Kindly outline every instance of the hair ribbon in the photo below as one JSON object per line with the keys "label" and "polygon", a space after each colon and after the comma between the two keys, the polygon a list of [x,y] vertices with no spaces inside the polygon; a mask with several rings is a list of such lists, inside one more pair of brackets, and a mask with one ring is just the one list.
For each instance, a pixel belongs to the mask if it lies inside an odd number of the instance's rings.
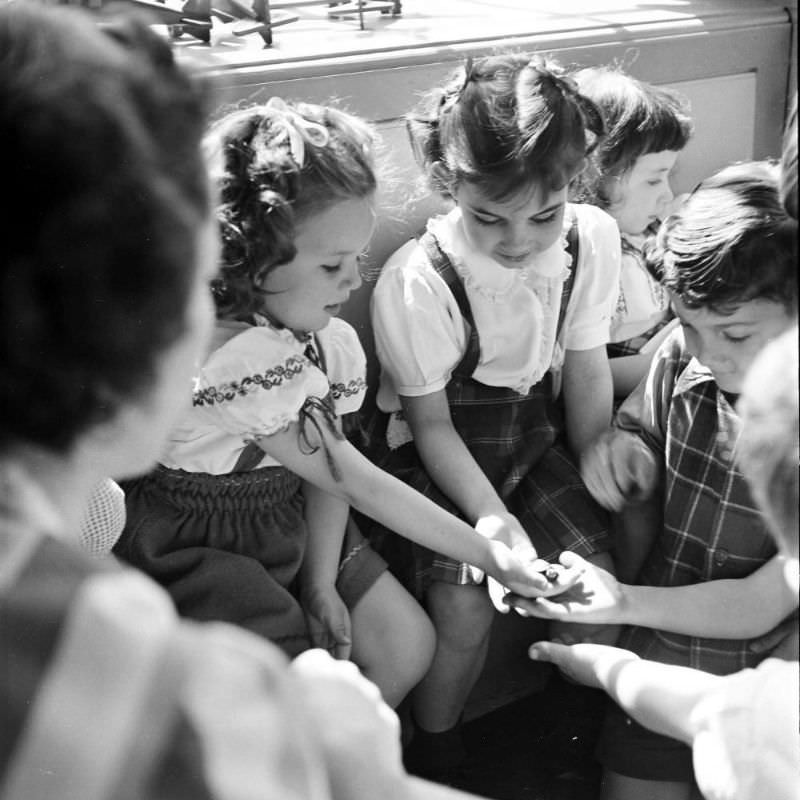
{"label": "hair ribbon", "polygon": [[319,147],[323,147],[328,144],[330,136],[327,129],[321,124],[308,120],[297,111],[287,105],[283,99],[278,97],[271,97],[265,106],[279,115],[282,123],[291,156],[298,168],[303,168],[305,161],[305,148],[306,142]]}

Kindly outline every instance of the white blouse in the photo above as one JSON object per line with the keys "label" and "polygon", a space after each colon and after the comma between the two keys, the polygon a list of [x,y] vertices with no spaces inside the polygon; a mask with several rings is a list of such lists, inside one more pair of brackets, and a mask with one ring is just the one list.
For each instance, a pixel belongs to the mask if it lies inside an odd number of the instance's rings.
{"label": "white blouse", "polygon": [[768,658],[755,669],[749,669],[724,677],[719,683],[719,689],[696,707],[692,715],[692,725],[695,731],[693,757],[696,779],[704,797],[713,800],[798,800],[800,796],[800,776],[797,771],[800,754],[800,740],[798,712],[800,673],[797,662]]}
{"label": "white blouse", "polygon": [[[212,351],[194,381],[193,405],[171,437],[168,451],[161,461],[166,467],[222,475],[231,471],[244,448],[255,435],[266,436],[284,430],[299,419],[300,411],[309,397],[324,398],[330,392],[336,415],[359,410],[366,388],[366,362],[364,352],[354,329],[343,320],[335,318],[316,335],[324,355],[326,374],[305,353],[310,341],[299,341],[290,330],[274,328],[267,323],[257,326],[233,323],[223,324],[227,331],[220,331],[223,343]],[[279,463],[266,455],[260,466],[273,466]],[[230,337],[230,327],[239,328]]]}
{"label": "white blouse", "polygon": [[[619,287],[620,235],[613,217],[590,205],[568,205],[561,238],[523,270],[507,269],[489,257],[473,252],[464,235],[460,208],[430,220],[428,226],[464,283],[480,339],[481,356],[473,377],[486,385],[506,387],[525,394],[550,368],[560,369],[566,349],[585,350],[606,344]],[[377,355],[382,367],[377,403],[384,412],[400,409],[398,395],[422,396],[444,389],[465,351],[469,337],[454,297],[416,242],[407,242],[387,260],[375,287],[371,310]],[[579,268],[558,342],[556,332],[563,284],[572,265],[565,238],[575,213],[578,218],[579,242]]]}
{"label": "white blouse", "polygon": [[[666,291],[647,271],[642,258],[632,253],[622,250],[619,291],[616,308],[611,324],[610,342],[622,342],[645,333],[667,317],[669,306],[669,298]],[[645,241],[645,236],[623,235],[629,244],[640,251]]]}

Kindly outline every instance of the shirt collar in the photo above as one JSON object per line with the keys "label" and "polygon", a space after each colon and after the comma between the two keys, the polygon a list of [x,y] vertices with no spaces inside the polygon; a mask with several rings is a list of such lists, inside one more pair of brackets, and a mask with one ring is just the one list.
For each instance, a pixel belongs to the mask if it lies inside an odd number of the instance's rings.
{"label": "shirt collar", "polygon": [[457,206],[445,216],[436,218],[430,227],[442,248],[462,269],[467,271],[477,286],[496,292],[508,290],[515,282],[527,277],[545,279],[564,279],[569,256],[566,253],[566,232],[572,218],[565,214],[565,228],[558,240],[549,248],[537,256],[533,263],[523,270],[515,270],[506,268],[490,257],[474,251],[468,241],[464,232],[462,211]]}
{"label": "shirt collar", "polygon": [[695,358],[691,357],[690,361],[682,371],[675,384],[673,394],[676,396],[687,392],[698,385],[710,382],[716,384],[715,380],[710,370]]}

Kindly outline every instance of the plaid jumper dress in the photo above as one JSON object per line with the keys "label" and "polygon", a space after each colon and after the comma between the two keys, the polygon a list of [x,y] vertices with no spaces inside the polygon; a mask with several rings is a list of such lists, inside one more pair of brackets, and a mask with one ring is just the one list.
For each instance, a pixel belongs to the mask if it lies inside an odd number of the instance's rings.
{"label": "plaid jumper dress", "polygon": [[[567,548],[584,556],[609,549],[609,518],[589,495],[563,438],[563,410],[554,395],[554,376],[550,371],[524,395],[509,388],[488,386],[472,378],[480,358],[480,340],[465,289],[451,262],[429,231],[418,239],[433,267],[448,285],[470,330],[465,354],[454,369],[446,390],[453,426],[506,505],[519,520],[541,557],[551,560]],[[402,538],[378,525],[373,526],[370,539],[398,576],[420,598],[432,580],[461,584],[472,583],[467,565]],[[413,441],[382,454],[378,464],[455,515],[463,517],[459,509],[436,487],[424,468]],[[557,331],[561,329],[577,266],[577,219],[569,230],[567,239],[573,265],[564,284]]]}

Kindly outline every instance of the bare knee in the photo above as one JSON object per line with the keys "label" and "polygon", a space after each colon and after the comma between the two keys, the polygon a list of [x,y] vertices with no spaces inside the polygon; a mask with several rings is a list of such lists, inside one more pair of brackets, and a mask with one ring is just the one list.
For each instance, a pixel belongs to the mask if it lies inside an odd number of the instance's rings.
{"label": "bare knee", "polygon": [[432,663],[436,646],[436,636],[432,622],[422,608],[389,573],[385,573],[354,608],[351,614],[353,641],[352,659],[380,689],[385,700],[390,706],[396,706],[424,676]]}
{"label": "bare knee", "polygon": [[434,582],[429,589],[426,598],[426,606],[434,625],[439,642],[452,648],[465,649],[475,649],[481,647],[488,637],[495,612],[487,593],[485,587],[470,585],[466,586]]}

